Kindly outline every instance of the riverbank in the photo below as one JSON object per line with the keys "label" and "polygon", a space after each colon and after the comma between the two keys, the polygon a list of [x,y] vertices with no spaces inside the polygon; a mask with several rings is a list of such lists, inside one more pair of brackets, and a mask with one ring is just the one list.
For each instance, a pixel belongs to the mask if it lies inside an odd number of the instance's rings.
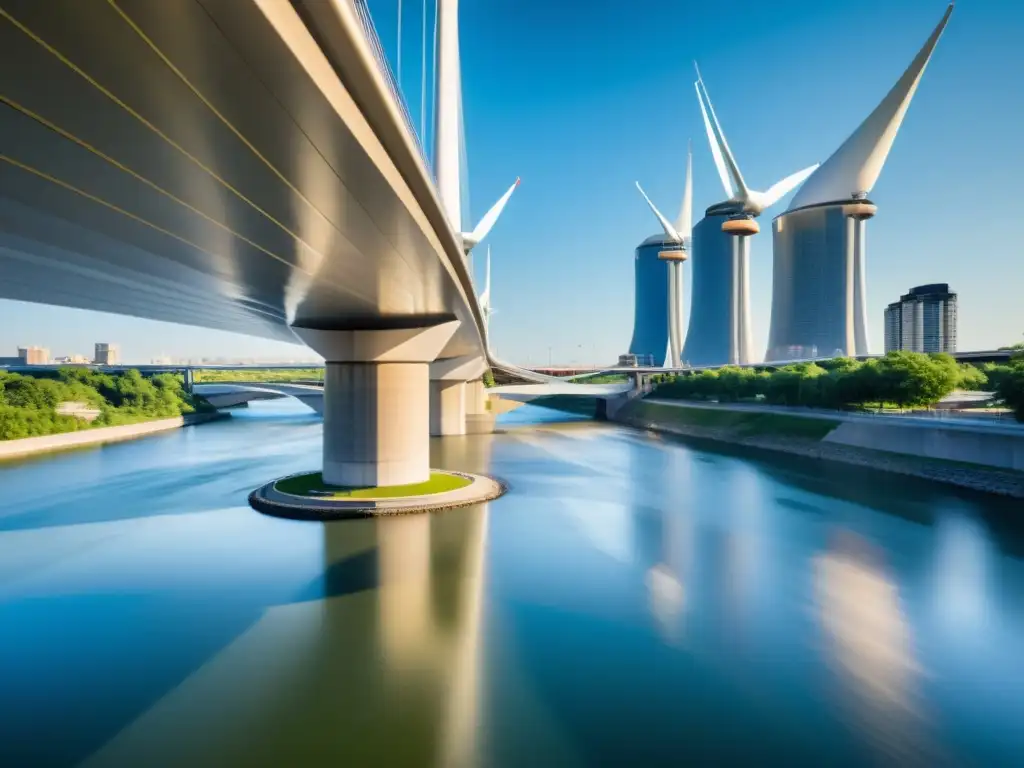
{"label": "riverbank", "polygon": [[988,466],[980,463],[929,456],[930,451],[953,451],[967,449],[968,455],[1006,462],[1014,462],[1017,439],[1024,445],[1024,431],[1018,436],[962,426],[896,423],[884,417],[864,417],[848,419],[841,415],[831,418],[820,415],[801,415],[723,406],[707,407],[675,402],[635,400],[622,407],[613,419],[633,427],[857,465],[1017,498],[1024,498],[1024,472],[1004,467]]}
{"label": "riverbank", "polygon": [[0,441],[0,461],[108,443],[135,439],[149,435],[224,418],[230,418],[230,414],[211,412],[188,414],[181,416],[126,425],[107,427],[11,440]]}

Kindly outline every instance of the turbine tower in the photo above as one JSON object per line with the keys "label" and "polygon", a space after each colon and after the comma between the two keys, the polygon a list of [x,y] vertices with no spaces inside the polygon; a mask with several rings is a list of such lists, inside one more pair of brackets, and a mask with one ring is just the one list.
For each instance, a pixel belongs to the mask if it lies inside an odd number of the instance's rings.
{"label": "turbine tower", "polygon": [[462,95],[459,44],[458,0],[437,0],[438,30],[437,93],[435,109],[435,140],[434,165],[440,199],[454,231],[460,234],[464,250],[467,254],[477,244],[484,239],[494,225],[520,181],[519,177],[482,218],[475,228],[468,232],[463,231],[462,210],[461,155],[462,133]]}
{"label": "turbine tower", "polygon": [[772,315],[768,358],[773,361],[838,354],[863,355],[871,353],[867,330],[865,224],[878,210],[868,197],[879,176],[926,67],[954,9],[951,3],[935,28],[902,76],[870,115],[814,174],[794,197],[787,211],[775,219],[773,228],[774,264]]}
{"label": "turbine tower", "polygon": [[693,365],[740,364],[754,362],[750,331],[749,286],[750,237],[760,231],[755,218],[795,188],[815,171],[817,164],[786,177],[763,192],[748,187],[727,141],[698,68],[694,85],[713,158],[727,199],[707,209],[705,216],[695,229],[693,295],[690,330],[684,357]]}
{"label": "turbine tower", "polygon": [[682,306],[682,265],[688,257],[691,246],[692,212],[692,148],[688,146],[687,165],[682,205],[678,219],[674,225],[665,218],[646,194],[637,181],[636,186],[659,221],[665,233],[666,242],[676,244],[676,248],[669,248],[659,251],[658,258],[667,262],[668,276],[668,308],[669,354],[671,368],[682,368],[682,349],[683,329]]}

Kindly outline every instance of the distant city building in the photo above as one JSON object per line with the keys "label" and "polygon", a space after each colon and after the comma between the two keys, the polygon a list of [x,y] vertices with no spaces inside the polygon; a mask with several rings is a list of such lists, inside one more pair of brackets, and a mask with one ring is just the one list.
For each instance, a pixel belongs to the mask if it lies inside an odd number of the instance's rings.
{"label": "distant city building", "polygon": [[885,311],[885,351],[909,351],[929,353],[955,353],[957,346],[957,294],[950,291],[948,284],[930,284],[913,288],[898,301],[888,305]]}
{"label": "distant city building", "polygon": [[54,362],[59,364],[82,365],[86,365],[91,362],[87,356],[79,354],[74,354],[67,356],[59,357],[54,359]]}
{"label": "distant city building", "polygon": [[18,356],[19,364],[26,365],[44,365],[50,363],[50,353],[48,349],[36,346],[22,348],[18,347]]}
{"label": "distant city building", "polygon": [[639,355],[629,353],[619,356],[617,364],[621,367],[655,367],[654,357],[651,355]]}
{"label": "distant city building", "polygon": [[121,363],[119,346],[115,344],[105,343],[95,343],[94,363],[98,365],[118,365]]}

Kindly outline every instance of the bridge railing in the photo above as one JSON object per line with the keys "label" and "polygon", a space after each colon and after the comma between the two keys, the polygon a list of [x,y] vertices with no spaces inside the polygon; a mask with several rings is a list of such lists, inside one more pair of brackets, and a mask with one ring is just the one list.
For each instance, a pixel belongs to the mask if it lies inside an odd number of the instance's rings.
{"label": "bridge railing", "polygon": [[398,107],[400,113],[425,165],[428,169],[433,168],[422,144],[422,139],[416,129],[397,79],[392,70],[388,61],[368,7],[366,0],[351,0],[361,24],[364,34],[383,77]]}

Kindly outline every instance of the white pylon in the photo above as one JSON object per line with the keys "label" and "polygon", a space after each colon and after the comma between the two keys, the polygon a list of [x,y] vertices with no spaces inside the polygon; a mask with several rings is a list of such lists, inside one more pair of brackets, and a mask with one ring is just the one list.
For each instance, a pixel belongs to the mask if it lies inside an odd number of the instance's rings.
{"label": "white pylon", "polygon": [[435,145],[434,164],[440,198],[452,228],[461,236],[464,249],[467,253],[486,236],[494,225],[515,189],[521,183],[518,178],[470,232],[464,231],[461,211],[460,142],[461,100],[462,96],[459,44],[458,0],[437,0],[438,28],[437,98],[435,108]]}

